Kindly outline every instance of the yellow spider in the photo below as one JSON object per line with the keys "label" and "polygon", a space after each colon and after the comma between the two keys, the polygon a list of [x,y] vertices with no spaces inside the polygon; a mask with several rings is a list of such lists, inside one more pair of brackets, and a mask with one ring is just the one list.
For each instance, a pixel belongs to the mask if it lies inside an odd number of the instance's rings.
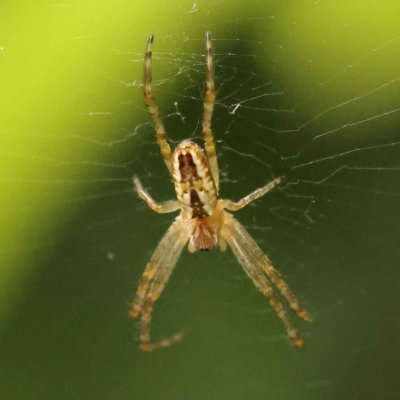
{"label": "yellow spider", "polygon": [[270,304],[284,324],[289,337],[297,348],[302,347],[303,341],[297,330],[292,324],[280,300],[274,292],[273,284],[288,302],[297,315],[307,321],[311,321],[311,317],[295,297],[282,277],[245,229],[231,214],[224,210],[237,211],[265,194],[281,182],[282,178],[278,177],[265,186],[256,190],[236,203],[226,199],[218,199],[219,185],[219,172],[215,147],[211,126],[211,121],[215,100],[215,88],[210,33],[206,32],[207,89],[205,98],[202,129],[205,146],[205,152],[196,144],[189,140],[185,140],[172,152],[167,140],[165,129],[152,93],[151,83],[152,79],[151,66],[153,35],[149,38],[145,55],[144,82],[144,99],[155,125],[157,140],[165,163],[173,178],[177,199],[159,204],[144,190],[139,180],[134,176],[134,183],[139,197],[146,201],[150,208],[159,213],[166,213],[181,210],[180,214],[171,225],[159,244],[146,267],[140,281],[130,314],[134,319],[142,314],[140,339],[142,351],[150,351],[160,347],[165,347],[181,339],[182,332],[158,342],[150,342],[150,325],[154,303],[160,295],[186,243],[190,252],[212,250],[218,243],[221,250],[225,251],[228,244],[247,274],[256,286],[269,300]]}

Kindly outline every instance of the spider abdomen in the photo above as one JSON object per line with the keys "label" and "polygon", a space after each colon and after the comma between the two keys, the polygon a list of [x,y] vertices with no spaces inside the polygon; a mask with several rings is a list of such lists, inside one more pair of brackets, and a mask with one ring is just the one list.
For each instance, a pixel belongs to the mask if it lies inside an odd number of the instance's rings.
{"label": "spider abdomen", "polygon": [[217,191],[208,161],[200,147],[188,140],[181,143],[174,152],[173,157],[173,176],[177,198],[186,214],[188,219],[195,218],[203,219],[212,215],[217,204]]}

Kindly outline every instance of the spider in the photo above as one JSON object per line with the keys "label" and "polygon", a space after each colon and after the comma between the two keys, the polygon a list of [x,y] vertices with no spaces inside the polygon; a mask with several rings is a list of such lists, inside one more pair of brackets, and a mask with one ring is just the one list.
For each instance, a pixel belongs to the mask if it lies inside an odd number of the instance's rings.
{"label": "spider", "polygon": [[270,304],[285,326],[289,337],[297,348],[303,347],[303,340],[291,322],[281,301],[275,292],[274,285],[301,319],[311,321],[310,315],[300,304],[282,277],[246,230],[228,211],[238,211],[253,201],[263,196],[282,182],[282,177],[278,177],[263,187],[256,190],[237,202],[218,198],[219,186],[219,172],[216,151],[211,126],[211,121],[216,95],[215,90],[211,38],[210,33],[206,32],[206,88],[202,126],[202,131],[205,148],[204,152],[198,145],[189,140],[182,141],[173,152],[168,144],[166,132],[153,96],[151,84],[152,78],[151,60],[154,35],[149,37],[145,55],[144,76],[144,99],[155,126],[157,140],[165,163],[173,179],[177,200],[171,200],[158,204],[143,187],[137,177],[133,178],[135,188],[140,198],[144,200],[152,210],[161,213],[181,211],[161,240],[146,267],[140,281],[130,314],[134,319],[141,314],[140,350],[150,351],[160,347],[165,347],[181,339],[183,332],[158,342],[152,342],[150,338],[150,326],[154,302],[158,299],[186,243],[190,252],[211,250],[218,244],[222,252],[229,245],[241,265],[258,290],[268,298]]}

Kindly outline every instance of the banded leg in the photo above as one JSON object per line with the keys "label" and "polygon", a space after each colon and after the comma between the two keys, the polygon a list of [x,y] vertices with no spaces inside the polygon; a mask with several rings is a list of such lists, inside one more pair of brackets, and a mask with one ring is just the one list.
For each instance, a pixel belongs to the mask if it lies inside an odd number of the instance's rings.
{"label": "banded leg", "polygon": [[130,313],[133,318],[137,318],[142,313],[141,330],[140,336],[141,342],[140,348],[144,351],[150,351],[156,348],[171,344],[181,338],[182,334],[175,335],[169,339],[151,344],[150,337],[150,327],[153,304],[160,295],[180,255],[183,248],[188,240],[188,235],[186,229],[182,226],[181,217],[179,216],[168,230],[162,239],[150,260],[140,280],[137,292]]}
{"label": "banded leg", "polygon": [[[221,234],[226,240],[247,274],[256,286],[269,300],[270,304],[284,324],[289,337],[297,348],[302,347],[304,342],[298,331],[291,322],[280,300],[275,294],[271,285],[264,274],[267,273],[271,280],[277,287],[293,309],[296,311],[297,315],[307,321],[311,321],[311,317],[290,291],[287,285],[279,274],[272,266],[269,260],[264,254],[242,225],[235,219],[231,215],[226,213],[225,218],[226,224],[221,231]],[[275,272],[271,274],[270,266]]]}
{"label": "banded leg", "polygon": [[214,76],[212,52],[211,37],[209,32],[206,32],[206,62],[207,68],[206,83],[207,89],[205,97],[203,119],[202,125],[203,139],[205,143],[205,149],[206,153],[217,190],[219,190],[219,172],[216,152],[214,140],[211,128],[211,121],[216,98],[215,89]]}
{"label": "banded leg", "polygon": [[232,211],[236,211],[244,207],[253,201],[263,196],[268,192],[278,185],[278,184],[282,182],[283,178],[282,177],[278,177],[265,186],[256,190],[248,195],[237,202],[232,202],[231,200],[227,199],[222,200],[222,204],[225,209]]}
{"label": "banded leg", "polygon": [[157,142],[158,142],[164,161],[172,176],[172,156],[171,149],[167,141],[167,137],[166,132],[157,107],[155,100],[152,95],[152,87],[151,89],[152,75],[151,63],[152,55],[152,46],[154,38],[152,34],[149,38],[145,55],[144,82],[144,99],[150,114],[151,114],[156,131]]}
{"label": "banded leg", "polygon": [[299,317],[308,322],[312,322],[312,317],[308,312],[300,303],[294,295],[286,283],[281,275],[273,266],[271,262],[265,254],[264,257],[259,263],[259,264],[264,271],[268,276],[273,284],[278,288],[281,294],[288,302],[290,306],[296,313]]}
{"label": "banded leg", "polygon": [[269,277],[271,281],[279,290],[281,294],[288,302],[290,306],[296,313],[299,317],[307,321],[311,322],[312,318],[296,298],[289,288],[281,275],[273,266],[271,262],[254,241],[244,227],[235,219],[232,216],[233,223],[236,236],[245,244],[255,263],[257,263],[259,268],[263,270],[265,274]]}
{"label": "banded leg", "polygon": [[[183,335],[182,331],[177,333],[166,339],[152,343],[150,339],[150,326],[152,318],[153,305],[160,295],[173,270],[172,265],[171,267],[158,269],[151,283],[143,303],[142,309],[141,332],[140,338],[141,342],[140,348],[144,351],[150,351],[162,347],[166,347],[180,340]],[[176,247],[184,246],[180,243],[177,243]],[[173,252],[175,249],[171,249]],[[177,257],[179,257],[180,251]]]}
{"label": "banded leg", "polygon": [[218,243],[221,251],[224,252],[226,251],[227,247],[227,243],[224,237],[220,235],[219,236],[219,241]]}
{"label": "banded leg", "polygon": [[150,324],[152,319],[153,303],[152,299],[147,297],[143,305],[141,325],[141,332],[140,337],[141,343],[139,347],[142,351],[149,352],[161,348],[168,347],[173,344],[178,342],[182,339],[184,332],[182,331],[178,332],[170,337],[162,339],[156,342],[151,342],[150,337]]}
{"label": "banded leg", "polygon": [[138,193],[139,197],[145,201],[152,210],[158,213],[169,213],[180,209],[181,207],[177,200],[172,200],[161,203],[157,203],[145,189],[143,188],[141,183],[137,177],[134,177],[133,180],[135,187],[136,192]]}

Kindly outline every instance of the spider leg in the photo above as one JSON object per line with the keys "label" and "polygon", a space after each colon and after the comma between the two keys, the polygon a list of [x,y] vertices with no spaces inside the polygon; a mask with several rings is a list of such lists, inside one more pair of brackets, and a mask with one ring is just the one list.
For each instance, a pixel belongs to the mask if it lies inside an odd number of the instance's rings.
{"label": "spider leg", "polygon": [[153,308],[153,304],[160,295],[188,239],[188,234],[181,221],[181,217],[179,215],[163,237],[151,258],[140,280],[137,292],[130,313],[131,316],[135,318],[142,314],[141,329],[141,336],[140,334],[141,343],[140,348],[144,351],[150,351],[159,347],[164,347],[177,341],[182,337],[182,333],[177,334],[168,339],[163,340],[155,343],[151,343],[150,338],[150,326]]}
{"label": "spider leg", "polygon": [[[269,299],[270,304],[284,324],[289,337],[297,348],[302,347],[304,342],[299,333],[290,320],[281,302],[274,292],[273,288],[264,273],[268,274],[281,293],[289,302],[291,306],[297,313],[301,317],[310,322],[311,319],[306,311],[290,291],[288,287],[279,274],[273,267],[271,263],[245,229],[234,217],[227,213],[225,215],[225,224],[221,230],[221,234],[226,240],[240,263],[257,288]],[[270,268],[275,272],[271,274]]]}
{"label": "spider leg", "polygon": [[142,186],[141,182],[137,177],[133,177],[133,182],[135,186],[135,189],[138,194],[140,198],[144,200],[152,210],[158,213],[169,213],[180,209],[181,207],[177,200],[172,200],[161,203],[157,203],[151,196]]}
{"label": "spider leg", "polygon": [[260,268],[261,268],[271,281],[279,290],[281,294],[288,302],[290,306],[297,314],[301,318],[307,321],[311,322],[312,318],[296,298],[289,288],[281,275],[273,266],[269,259],[262,251],[251,237],[244,227],[235,219],[231,216],[228,222],[232,219],[234,221],[233,225],[237,237],[240,238],[241,242],[245,244],[248,249],[249,254],[251,254]]}
{"label": "spider leg", "polygon": [[312,322],[312,317],[308,312],[300,303],[289,288],[281,275],[273,266],[271,262],[265,254],[265,259],[260,262],[260,265],[264,271],[268,276],[273,284],[279,289],[281,294],[288,302],[290,306],[296,313],[299,317],[308,322]]}
{"label": "spider leg", "polygon": [[219,190],[219,172],[216,152],[214,140],[211,128],[211,122],[216,96],[215,89],[213,63],[212,53],[211,36],[209,32],[206,32],[206,58],[207,70],[206,81],[207,89],[205,97],[203,119],[202,125],[203,139],[205,143],[205,149],[207,157],[217,190]]}
{"label": "spider leg", "polygon": [[151,81],[152,83],[152,71],[151,67],[152,51],[152,46],[154,38],[152,34],[149,38],[145,55],[144,82],[144,99],[147,106],[148,110],[152,117],[155,126],[156,132],[157,141],[159,145],[164,161],[172,176],[172,156],[171,149],[167,141],[167,135],[154,98],[152,94]]}
{"label": "spider leg", "polygon": [[159,348],[167,347],[181,340],[185,332],[181,331],[167,338],[160,340],[156,342],[151,342],[150,337],[150,324],[152,319],[153,303],[154,302],[150,297],[146,297],[146,299],[143,305],[142,313],[141,328],[140,341],[141,339],[140,350],[147,352],[152,351]]}
{"label": "spider leg", "polygon": [[222,204],[224,208],[231,211],[235,211],[239,210],[247,205],[251,202],[263,196],[268,192],[278,185],[278,184],[282,182],[283,178],[279,177],[269,183],[265,186],[254,191],[248,195],[237,202],[232,202],[231,200],[227,199],[222,200]]}
{"label": "spider leg", "polygon": [[219,244],[218,242],[221,251],[224,252],[226,251],[227,247],[227,243],[224,237],[220,235],[219,236]]}

